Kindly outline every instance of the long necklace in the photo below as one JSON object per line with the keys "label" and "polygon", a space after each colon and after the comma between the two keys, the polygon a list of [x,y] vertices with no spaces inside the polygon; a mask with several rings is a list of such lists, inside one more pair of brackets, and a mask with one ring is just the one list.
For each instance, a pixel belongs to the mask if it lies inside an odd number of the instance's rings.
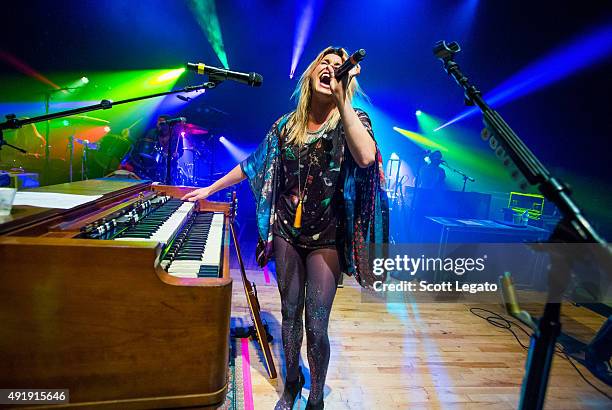
{"label": "long necklace", "polygon": [[[303,208],[303,204],[306,198],[306,192],[308,184],[308,179],[310,175],[311,166],[313,161],[309,161],[308,169],[303,190],[301,186],[301,153],[305,142],[300,143],[300,144],[297,156],[298,156],[298,204],[296,209],[293,227],[300,230],[301,226]],[[315,132],[306,131],[309,136],[309,142],[317,139],[325,131],[327,126],[327,121]]]}

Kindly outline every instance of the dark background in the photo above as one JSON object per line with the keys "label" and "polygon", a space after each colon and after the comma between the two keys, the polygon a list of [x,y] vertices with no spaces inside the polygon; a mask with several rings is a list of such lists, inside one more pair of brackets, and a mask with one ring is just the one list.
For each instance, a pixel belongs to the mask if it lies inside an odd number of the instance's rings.
{"label": "dark background", "polygon": [[[320,50],[329,45],[343,46],[351,50],[366,48],[368,55],[362,66],[361,84],[376,108],[384,112],[403,129],[419,130],[414,113],[418,109],[447,121],[463,111],[461,91],[445,73],[430,51],[434,42],[443,39],[460,41],[464,51],[457,57],[464,71],[486,93],[523,68],[555,49],[563,48],[579,35],[612,24],[609,4],[599,1],[566,2],[478,1],[473,12],[461,13],[469,1],[319,1],[318,15],[297,70],[301,72]],[[182,1],[147,0],[121,1],[99,0],[51,2],[12,2],[3,6],[3,21],[0,27],[0,47],[53,80],[59,73],[178,67],[189,61],[222,66],[188,6]],[[612,204],[610,193],[610,137],[612,129],[610,103],[612,57],[608,54],[607,58],[546,87],[496,108],[547,166],[571,183],[578,199],[601,230],[609,236],[612,230],[608,209]],[[297,81],[288,77],[292,53],[296,20],[303,1],[217,1],[217,12],[231,69],[260,72],[265,77],[264,85],[257,89],[227,82],[184,109],[190,120],[219,130],[233,142],[249,151],[259,142],[272,122],[293,107],[289,97]],[[412,143],[389,128],[375,129],[383,154],[387,158],[391,151],[410,152]],[[5,80],[17,78],[25,85],[34,81],[0,59],[0,73]],[[473,115],[460,126],[474,133],[474,145],[479,146],[480,118]],[[196,108],[210,105],[230,114],[221,118]],[[192,84],[202,79],[186,74],[176,85]],[[515,188],[502,186],[495,189],[508,191]],[[220,168],[229,169],[233,162],[229,161]],[[473,190],[490,190],[476,185]],[[12,98],[2,93],[4,101]]]}

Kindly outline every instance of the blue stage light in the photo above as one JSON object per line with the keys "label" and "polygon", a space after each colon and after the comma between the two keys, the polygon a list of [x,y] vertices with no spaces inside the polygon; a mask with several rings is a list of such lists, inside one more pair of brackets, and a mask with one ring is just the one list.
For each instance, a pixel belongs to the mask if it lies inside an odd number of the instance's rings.
{"label": "blue stage light", "polygon": [[[601,28],[582,35],[575,39],[568,45],[560,47],[543,58],[529,65],[488,93],[483,97],[492,106],[499,106],[559,81],[612,55],[612,25],[608,25]],[[480,111],[476,108],[470,108],[434,130],[437,131]]]}
{"label": "blue stage light", "polygon": [[289,78],[293,78],[299,61],[309,37],[320,6],[321,0],[307,0],[298,16],[295,29],[293,50],[290,71]]}
{"label": "blue stage light", "polygon": [[228,151],[235,162],[239,162],[245,159],[249,155],[247,152],[230,141],[224,136],[220,136],[219,141]]}

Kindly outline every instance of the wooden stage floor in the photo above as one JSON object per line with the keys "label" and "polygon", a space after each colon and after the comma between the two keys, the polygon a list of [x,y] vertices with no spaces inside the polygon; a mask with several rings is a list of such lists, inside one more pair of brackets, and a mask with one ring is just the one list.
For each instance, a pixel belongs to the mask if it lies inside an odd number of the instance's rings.
{"label": "wooden stage floor", "polygon": [[[338,289],[330,324],[331,357],[326,386],[325,409],[517,409],[526,353],[508,331],[497,328],[470,313],[466,304],[434,303],[413,305],[403,304],[362,304],[359,288],[353,278],[345,278],[345,288]],[[249,279],[256,283],[263,317],[267,322],[275,339],[271,346],[279,376],[278,382],[269,382],[258,345],[249,341],[250,370],[254,409],[272,410],[280,394],[284,377],[280,330],[280,303],[273,272],[268,275],[269,283],[261,270],[248,270]],[[546,403],[546,409],[612,409],[612,403],[584,382],[576,372],[565,360],[555,356]],[[576,337],[584,342],[590,340],[604,319],[585,309],[569,306],[563,309],[564,325]],[[232,319],[237,322],[250,320],[239,271],[232,269],[234,279]],[[587,378],[611,395],[612,389],[597,380],[582,365],[577,366]],[[306,387],[302,394],[308,396],[309,376],[306,370]],[[491,310],[502,313],[501,306],[485,306]],[[302,362],[307,363],[304,339]],[[521,339],[528,345],[528,337],[522,334]],[[301,409],[305,407],[306,398],[302,397]]]}

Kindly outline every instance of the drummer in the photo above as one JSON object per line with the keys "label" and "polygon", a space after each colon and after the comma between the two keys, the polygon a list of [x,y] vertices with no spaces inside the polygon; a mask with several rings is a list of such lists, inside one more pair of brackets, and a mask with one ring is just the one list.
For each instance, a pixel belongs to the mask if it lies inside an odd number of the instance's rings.
{"label": "drummer", "polygon": [[[177,132],[179,128],[173,128],[173,135],[171,135],[169,126],[164,122],[171,117],[167,115],[160,115],[157,120],[156,129],[150,130],[148,134],[155,134],[157,138],[157,148],[162,150],[160,151],[165,155],[169,152],[171,153],[171,158],[174,163],[182,156],[183,150],[183,145],[182,136]],[[170,143],[170,151],[167,149]]]}
{"label": "drummer", "polygon": [[142,178],[153,179],[158,179],[163,176],[163,172],[166,162],[166,156],[168,152],[168,144],[170,144],[172,174],[175,174],[178,159],[182,156],[183,150],[183,144],[182,137],[175,131],[173,136],[170,135],[170,128],[165,122],[171,116],[163,114],[157,118],[156,126],[134,142],[133,148],[120,165],[120,169],[125,169],[135,173]]}

